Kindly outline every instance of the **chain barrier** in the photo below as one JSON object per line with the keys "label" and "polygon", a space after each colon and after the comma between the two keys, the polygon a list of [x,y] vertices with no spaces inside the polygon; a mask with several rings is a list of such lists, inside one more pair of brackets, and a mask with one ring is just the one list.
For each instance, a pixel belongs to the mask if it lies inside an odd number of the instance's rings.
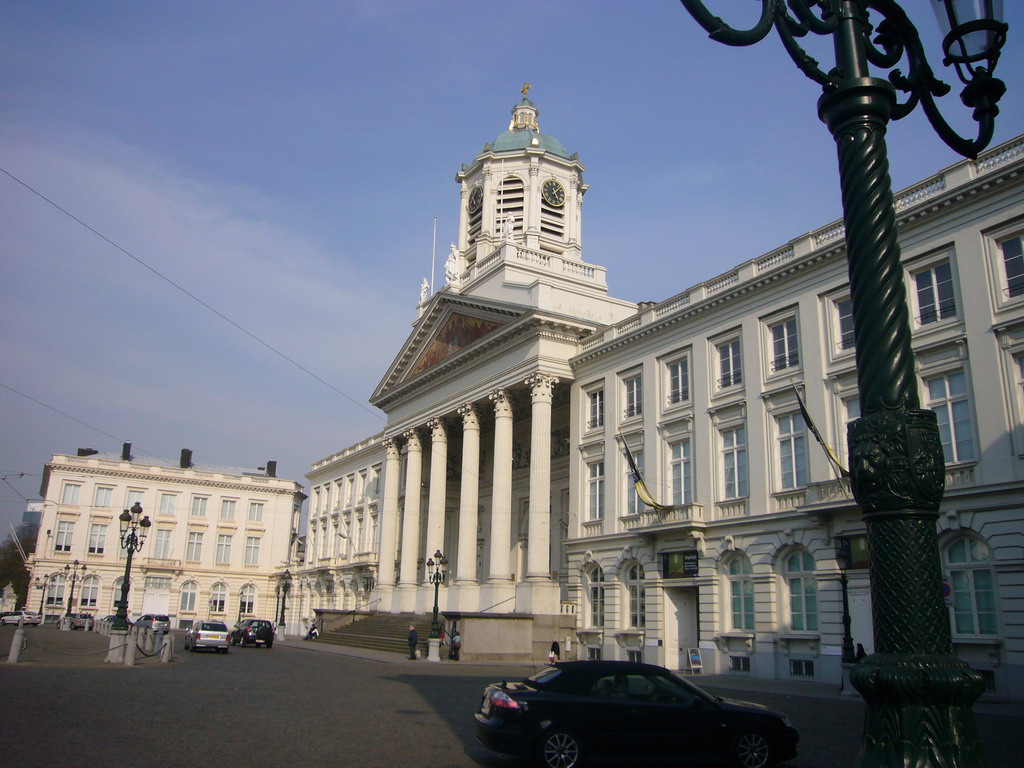
{"label": "chain barrier", "polygon": [[104,648],[98,651],[78,652],[62,651],[51,649],[30,640],[26,637],[23,642],[22,650],[31,645],[32,647],[37,648],[47,653],[68,656],[85,656],[105,654],[112,650],[118,649],[126,647],[127,643],[109,648]]}

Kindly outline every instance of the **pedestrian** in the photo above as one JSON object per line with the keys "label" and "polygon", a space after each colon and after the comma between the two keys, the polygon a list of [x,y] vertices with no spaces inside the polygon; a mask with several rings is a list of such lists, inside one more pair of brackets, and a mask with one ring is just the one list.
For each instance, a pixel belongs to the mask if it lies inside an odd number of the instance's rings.
{"label": "pedestrian", "polygon": [[855,657],[857,662],[859,662],[865,658],[867,654],[862,644],[857,642],[856,648],[856,652]]}
{"label": "pedestrian", "polygon": [[560,646],[557,640],[554,640],[551,645],[549,652],[549,663],[554,663],[559,660],[560,656]]}
{"label": "pedestrian", "polygon": [[461,635],[458,628],[453,629],[453,634],[451,638],[451,654],[450,656],[451,660],[459,660],[459,658],[461,647]]}
{"label": "pedestrian", "polygon": [[417,658],[416,654],[418,642],[418,634],[414,625],[409,625],[408,641],[409,651],[411,660],[415,660]]}

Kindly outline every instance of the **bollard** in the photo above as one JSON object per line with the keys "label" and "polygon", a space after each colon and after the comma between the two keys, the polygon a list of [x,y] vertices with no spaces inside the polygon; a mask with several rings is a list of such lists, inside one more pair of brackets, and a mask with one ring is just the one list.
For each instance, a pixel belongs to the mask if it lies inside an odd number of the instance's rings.
{"label": "bollard", "polygon": [[142,649],[144,653],[149,654],[154,653],[154,634],[151,626],[141,630],[142,640]]}
{"label": "bollard", "polygon": [[124,646],[128,639],[128,633],[124,631],[109,631],[108,653],[105,659],[105,663],[122,663]]}
{"label": "bollard", "polygon": [[123,662],[125,666],[134,666],[138,632],[137,628],[132,628],[125,637],[126,643],[124,647]]}
{"label": "bollard", "polygon": [[164,632],[161,630],[155,632],[154,642],[153,653],[160,653],[164,642]]}
{"label": "bollard", "polygon": [[171,659],[173,651],[173,636],[168,636],[165,642],[163,642],[161,649],[161,663],[168,663]]}
{"label": "bollard", "polygon": [[19,620],[18,624],[13,637],[7,663],[15,664],[19,661],[21,649],[24,644],[25,630],[23,624],[23,620]]}

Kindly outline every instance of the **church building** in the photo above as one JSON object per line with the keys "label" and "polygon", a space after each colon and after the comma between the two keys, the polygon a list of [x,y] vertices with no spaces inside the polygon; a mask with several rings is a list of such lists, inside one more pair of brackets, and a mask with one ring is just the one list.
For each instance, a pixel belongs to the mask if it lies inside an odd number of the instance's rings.
{"label": "church building", "polygon": [[[846,613],[854,641],[873,651],[865,529],[843,473],[846,423],[859,416],[843,223],[831,223],[656,303],[636,304],[609,296],[603,267],[585,262],[581,239],[585,168],[560,141],[540,131],[537,108],[523,91],[508,128],[459,171],[459,234],[445,265],[445,286],[431,296],[424,285],[413,330],[369,399],[388,416],[383,432],[313,464],[305,558],[295,572],[291,621],[387,614],[429,615],[435,598],[431,575],[444,563],[438,603],[446,622],[459,622],[465,659],[542,660],[556,639],[565,658],[633,659],[689,670],[838,683]],[[1024,533],[1021,528],[1024,487],[1024,136],[970,161],[963,161],[896,195],[922,401],[938,414],[948,469],[939,532],[956,654],[983,672],[993,695],[1024,689]]]}

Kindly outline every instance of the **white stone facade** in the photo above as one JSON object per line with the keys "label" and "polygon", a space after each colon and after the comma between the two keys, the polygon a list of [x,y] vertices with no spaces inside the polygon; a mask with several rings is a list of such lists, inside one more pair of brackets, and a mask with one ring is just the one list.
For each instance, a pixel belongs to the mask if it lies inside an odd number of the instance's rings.
{"label": "white stone facade", "polygon": [[250,471],[192,463],[188,451],[177,462],[131,456],[129,444],[121,454],[54,455],[45,467],[42,489],[43,513],[36,550],[29,563],[33,586],[46,582],[46,588],[30,589],[29,604],[53,616],[64,614],[71,599],[71,583],[65,580],[65,567],[76,561],[87,569],[75,585],[72,612],[88,612],[99,618],[116,612],[127,556],[121,545],[118,515],[138,502],[151,523],[145,543],[133,558],[128,610],[130,617],[148,613],[168,614],[173,628],[189,627],[196,619],[217,618],[232,625],[241,618],[266,618],[278,621],[282,573],[291,566],[304,494],[299,483],[274,476],[274,465]]}

